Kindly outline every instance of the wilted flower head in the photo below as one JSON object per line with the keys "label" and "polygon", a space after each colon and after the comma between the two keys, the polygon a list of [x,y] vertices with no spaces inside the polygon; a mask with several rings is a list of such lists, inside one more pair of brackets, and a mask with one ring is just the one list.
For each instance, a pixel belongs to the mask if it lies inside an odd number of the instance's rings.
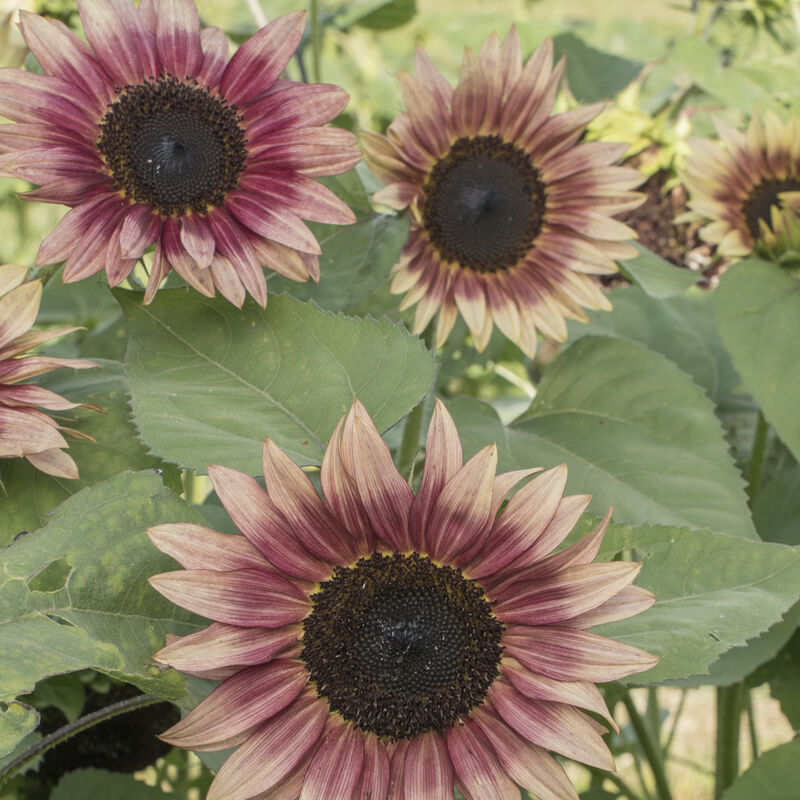
{"label": "wilted flower head", "polygon": [[105,269],[111,286],[121,283],[150,246],[156,245],[145,297],[148,303],[171,268],[201,293],[212,297],[216,289],[239,307],[248,291],[263,307],[267,294],[263,266],[296,280],[319,278],[318,243],[301,219],[344,224],[355,220],[347,205],[311,178],[346,171],[360,159],[352,133],[323,125],[343,110],[348,95],[337,86],[296,83],[279,78],[304,33],[304,11],[283,16],[258,31],[228,60],[228,40],[217,27],[201,30],[197,11],[191,0],[144,0],[136,7],[128,0],[78,0],[87,45],[60,22],[22,12],[21,30],[45,75],[16,70],[0,71],[0,113],[17,124],[0,127],[0,173],[20,177],[42,186],[26,198],[74,207],[40,246],[38,264],[66,261],[62,279],[71,283]]}
{"label": "wilted flower head", "polygon": [[488,343],[494,324],[531,357],[536,352],[537,330],[562,342],[566,337],[565,318],[587,320],[582,307],[609,310],[610,304],[591,276],[616,272],[615,259],[634,257],[637,251],[626,241],[636,234],[611,216],[639,205],[643,197],[631,191],[644,177],[633,169],[611,166],[626,152],[627,144],[579,141],[587,124],[604,108],[602,102],[552,117],[551,110],[564,70],[563,60],[553,67],[553,44],[547,39],[523,66],[517,32],[513,27],[502,44],[492,33],[477,56],[466,50],[458,86],[453,90],[423,51],[417,50],[415,76],[399,73],[407,111],[393,120],[385,137],[371,132],[363,135],[366,162],[387,186],[373,197],[376,202],[407,211],[412,229],[400,260],[394,267],[393,293],[405,293],[401,309],[417,304],[413,331],[421,333],[438,310],[436,344],[443,344],[460,312],[479,351]]}
{"label": "wilted flower head", "polygon": [[61,426],[41,409],[60,411],[75,408],[82,404],[72,403],[50,390],[28,383],[21,382],[61,367],[84,369],[98,366],[91,361],[22,354],[36,346],[79,328],[72,328],[40,332],[29,331],[38,313],[42,289],[40,280],[25,282],[26,268],[13,265],[2,265],[0,269],[0,458],[24,457],[39,470],[59,477],[78,479],[78,470],[72,458],[63,451],[69,446],[60,431],[84,438],[90,438],[78,432]]}
{"label": "wilted flower head", "polygon": [[800,133],[797,116],[793,117],[784,125],[773,112],[767,111],[763,120],[758,116],[753,117],[745,134],[737,131],[718,119],[713,120],[721,142],[698,138],[689,139],[692,155],[686,161],[683,179],[690,192],[689,207],[712,221],[699,232],[704,240],[717,246],[717,252],[724,257],[743,257],[758,249],[770,257],[778,257],[790,250],[800,252]]}
{"label": "wilted flower head", "polygon": [[187,673],[223,682],[163,738],[180,747],[209,751],[239,745],[215,777],[207,800],[243,800],[254,797],[435,800],[452,798],[455,785],[466,800],[503,800],[517,795],[518,784],[542,800],[575,800],[577,794],[549,750],[603,769],[613,769],[613,760],[598,731],[605,730],[585,709],[614,723],[594,682],[613,680],[649,668],[658,660],[641,650],[588,632],[593,626],[634,615],[652,605],[654,595],[631,584],[642,565],[628,562],[593,563],[610,517],[574,544],[551,555],[570,532],[591,499],[583,495],[562,497],[567,472],[563,465],[540,474],[516,492],[498,514],[511,489],[538,469],[496,475],[496,446],[487,446],[462,466],[462,449],[453,421],[438,400],[427,437],[425,466],[417,496],[393,466],[389,450],[358,401],[336,427],[322,462],[322,499],[305,474],[268,438],[262,451],[266,490],[244,473],[218,466],[208,468],[215,490],[243,536],[227,535],[189,524],[159,525],[148,532],[154,543],[186,569],[151,577],[152,586],[174,602],[214,621],[200,632],[170,640],[155,658]]}

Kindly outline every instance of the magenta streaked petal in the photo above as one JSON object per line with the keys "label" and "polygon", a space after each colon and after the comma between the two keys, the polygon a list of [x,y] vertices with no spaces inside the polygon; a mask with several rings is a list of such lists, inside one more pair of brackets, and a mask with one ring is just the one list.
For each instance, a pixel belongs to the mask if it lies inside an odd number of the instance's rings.
{"label": "magenta streaked petal", "polygon": [[519,790],[501,767],[489,741],[479,726],[470,719],[465,719],[463,725],[455,725],[447,731],[447,748],[465,800],[518,800],[520,796]]}
{"label": "magenta streaked petal", "polygon": [[119,244],[121,255],[126,258],[138,260],[160,235],[162,224],[161,218],[155,214],[150,206],[139,204],[132,204],[127,211],[121,229]]}
{"label": "magenta streaked petal", "polygon": [[152,527],[147,530],[148,536],[158,549],[174,558],[185,569],[211,569],[221,571],[251,568],[273,571],[272,567],[257,548],[244,536],[221,533],[198,525],[187,523],[172,523]]}
{"label": "magenta streaked petal", "polygon": [[149,77],[160,75],[155,45],[151,32],[147,30],[132,4],[127,0],[78,0],[78,6],[85,36],[99,57],[100,62],[116,85],[123,86],[137,84]]}
{"label": "magenta streaked petal", "polygon": [[426,86],[433,95],[441,109],[446,109],[450,107],[453,93],[452,87],[436,68],[432,61],[425,51],[418,47],[415,52],[415,64],[416,74],[421,83]]}
{"label": "magenta streaked petal", "polygon": [[237,191],[226,199],[226,209],[243,225],[261,236],[304,252],[317,253],[321,252],[318,242],[308,228],[295,213],[285,209],[276,212],[270,203],[257,195],[247,195]]}
{"label": "magenta streaked petal", "polygon": [[164,70],[181,79],[187,76],[195,76],[203,62],[200,38],[200,23],[197,10],[192,0],[159,0],[156,16],[156,44],[161,65]]}
{"label": "magenta streaked petal", "polygon": [[567,478],[567,465],[561,465],[539,475],[514,494],[494,524],[485,550],[470,567],[470,577],[478,578],[496,574],[519,556],[533,547],[553,517],[560,502]]}
{"label": "magenta streaked petal", "polygon": [[449,479],[434,502],[428,523],[429,533],[426,537],[425,548],[434,560],[458,564],[463,553],[481,545],[492,525],[491,508],[491,491],[497,463],[497,445],[490,445],[480,451]]}
{"label": "magenta streaked petal", "polygon": [[448,118],[442,115],[436,97],[423,82],[405,72],[398,72],[397,77],[400,82],[405,105],[416,135],[428,152],[434,156],[439,156],[446,153],[453,135],[453,130]]}
{"label": "magenta streaked petal", "polygon": [[265,26],[239,47],[225,69],[220,82],[220,90],[228,102],[238,105],[244,103],[268,90],[279,76],[294,53],[301,39],[305,26],[305,11],[297,11],[282,16]]}
{"label": "magenta streaked petal", "polygon": [[212,276],[207,269],[201,269],[187,251],[181,240],[181,227],[178,219],[170,217],[164,220],[162,230],[161,242],[163,246],[164,255],[171,267],[191,286],[206,297],[213,297],[215,293]]}
{"label": "magenta streaked petal", "polygon": [[444,740],[437,732],[428,732],[411,739],[405,757],[403,784],[403,797],[407,800],[450,800],[453,795],[453,766]]}
{"label": "magenta streaked petal", "polygon": [[291,155],[291,148],[297,148],[301,150],[310,146],[317,148],[322,152],[327,149],[335,148],[343,152],[349,151],[356,143],[356,136],[349,131],[333,126],[311,127],[282,129],[262,135],[256,140],[249,143],[249,151],[254,162],[258,162],[269,157],[272,150],[282,150],[288,147],[287,155]]}
{"label": "magenta streaked petal", "polygon": [[299,800],[329,800],[333,798],[352,798],[355,790],[359,783],[364,759],[364,747],[363,734],[349,723],[341,723],[337,721],[330,725],[307,769],[300,794]]}
{"label": "magenta streaked petal", "polygon": [[342,456],[346,469],[355,478],[362,504],[366,511],[376,535],[398,552],[409,552],[412,548],[409,532],[409,514],[413,498],[412,490],[396,470],[388,447],[382,439],[365,409],[356,399],[346,419],[342,442]]}
{"label": "magenta streaked petal", "polygon": [[213,751],[241,743],[256,727],[288,706],[295,700],[307,682],[308,674],[302,662],[277,659],[266,664],[247,668],[227,679],[185,717],[158,737],[175,746],[202,751]]}
{"label": "magenta streaked petal", "polygon": [[118,222],[115,226],[109,238],[107,247],[105,253],[105,266],[109,287],[113,288],[117,286],[125,280],[136,264],[137,259],[123,258],[120,249],[120,242],[122,226],[122,220],[118,218]]}
{"label": "magenta streaked petal", "polygon": [[147,305],[152,302],[159,287],[170,271],[170,267],[165,255],[163,245],[160,238],[156,240],[156,247],[153,260],[142,304]]}
{"label": "magenta streaked petal", "polygon": [[425,454],[425,462],[419,488],[412,505],[409,524],[413,544],[418,550],[422,549],[425,539],[424,532],[433,506],[444,486],[462,466],[462,447],[455,424],[443,403],[436,397],[434,404],[434,411],[427,432]]}
{"label": "magenta streaked petal", "polygon": [[[101,215],[89,228],[79,241],[77,247],[67,259],[62,272],[62,282],[67,283],[72,283],[94,274],[109,266],[108,251],[114,233],[121,224],[125,208],[118,208],[110,213]],[[128,269],[132,268],[133,262],[128,261],[127,265]],[[117,253],[119,252],[117,239]]]}
{"label": "magenta streaked petal", "polygon": [[389,786],[390,764],[386,749],[382,742],[373,733],[367,733],[364,737],[364,759],[360,782],[353,796],[353,800],[386,800]]}
{"label": "magenta streaked petal", "polygon": [[482,707],[473,712],[472,717],[484,732],[505,771],[514,782],[541,800],[578,800],[577,792],[560,764],[543,749],[520,737],[495,715]]}
{"label": "magenta streaked petal", "polygon": [[615,769],[613,757],[601,737],[577,709],[562,703],[534,701],[526,698],[501,678],[489,689],[489,699],[501,718],[521,736],[536,745],[597,768],[611,771]]}
{"label": "magenta streaked petal", "polygon": [[37,280],[19,285],[0,296],[0,347],[4,346],[29,330],[35,321],[41,300],[42,286],[41,282]]}
{"label": "magenta streaked petal", "polygon": [[[312,275],[312,271],[308,264],[310,259],[318,260],[318,256],[302,253],[293,249],[248,232],[251,237],[250,242],[257,261],[264,267],[272,270],[286,277],[299,282],[306,282]],[[317,279],[319,277],[317,268]]]}
{"label": "magenta streaked petal", "polygon": [[155,654],[154,659],[178,670],[192,674],[230,667],[238,668],[267,663],[275,656],[282,653],[296,644],[302,632],[301,625],[288,625],[277,628],[243,627],[215,622],[195,633],[176,638]]}
{"label": "magenta streaked petal", "polygon": [[199,269],[205,269],[210,265],[214,255],[215,247],[215,239],[206,219],[196,214],[181,216],[180,240],[182,244]]}
{"label": "magenta streaked petal", "polygon": [[25,380],[61,367],[69,367],[75,369],[83,369],[97,367],[93,361],[41,356],[29,356],[24,358],[10,359],[4,363],[0,363],[0,379],[7,384]]}
{"label": "magenta streaked petal", "polygon": [[379,205],[383,205],[396,210],[402,210],[408,207],[414,199],[420,196],[420,188],[415,184],[407,182],[395,182],[376,192],[372,197],[373,202]]}
{"label": "magenta streaked petal", "polygon": [[641,587],[635,586],[629,586],[624,588],[616,595],[599,606],[576,616],[564,623],[570,627],[585,629],[599,625],[617,621],[644,612],[655,603],[656,597],[653,593]]}
{"label": "magenta streaked petal", "polygon": [[318,177],[342,173],[356,166],[362,160],[361,152],[353,148],[345,148],[338,146],[299,143],[271,147],[262,152],[253,163],[253,168],[259,170],[269,168],[293,170],[307,176]]}
{"label": "magenta streaked petal", "polygon": [[80,404],[70,402],[54,392],[32,384],[25,384],[16,386],[3,386],[0,395],[0,401],[8,406],[27,406],[45,408],[49,410],[68,410],[76,407]]}
{"label": "magenta streaked petal", "polygon": [[357,557],[353,540],[326,507],[307,476],[271,439],[267,438],[263,447],[262,456],[265,483],[270,497],[280,513],[288,522],[295,535],[310,553],[320,559],[334,564],[351,562]]}
{"label": "magenta streaked petal", "polygon": [[251,477],[241,472],[218,466],[209,466],[208,473],[214,487],[224,506],[239,530],[279,569],[287,574],[304,580],[321,581],[330,577],[331,568],[311,555],[300,543],[286,520],[282,517],[264,489]]}
{"label": "magenta streaked petal", "polygon": [[454,91],[452,102],[452,117],[455,130],[461,136],[473,136],[479,132],[486,111],[487,89],[482,70],[477,58],[471,51],[467,49],[463,58],[459,83]]}
{"label": "magenta streaked petal", "polygon": [[164,573],[150,577],[149,581],[154,588],[177,605],[214,621],[236,625],[275,628],[299,621],[305,617],[310,609],[310,604],[305,593],[289,580],[271,572],[253,569],[244,569],[222,572],[206,569]]}
{"label": "magenta streaked petal", "polygon": [[339,420],[324,454],[320,474],[323,493],[326,502],[345,528],[356,540],[360,554],[370,553],[375,547],[375,536],[365,509],[361,503],[355,479],[347,473],[341,460],[339,450],[343,420]]}
{"label": "magenta streaked petal", "polygon": [[329,713],[327,703],[304,694],[285,710],[260,726],[228,759],[216,775],[205,800],[249,800],[279,785],[317,744]]}
{"label": "magenta streaked petal", "polygon": [[513,658],[503,658],[501,670],[516,690],[530,699],[564,703],[595,712],[609,721],[612,727],[618,731],[616,724],[611,715],[601,693],[593,683],[584,681],[558,681],[529,671]]}
{"label": "magenta streaked petal", "polygon": [[209,87],[214,87],[219,83],[227,62],[229,47],[228,41],[223,31],[216,27],[209,27],[202,30],[200,36],[201,49],[203,54],[202,64],[198,71],[196,76],[199,82]]}
{"label": "magenta streaked petal", "polygon": [[649,669],[659,662],[657,658],[635,647],[581,630],[572,629],[564,626],[534,627],[511,625],[505,632],[503,641],[505,652],[519,661],[530,670],[558,680],[607,682]]}
{"label": "magenta streaked petal", "polygon": [[390,760],[390,773],[389,784],[387,792],[387,800],[404,800],[404,793],[403,789],[406,755],[410,745],[409,740],[402,739],[395,742],[389,742],[387,746],[387,750]]}
{"label": "magenta streaked petal", "polygon": [[498,595],[492,593],[494,611],[500,620],[507,624],[534,625],[560,624],[605,602],[634,580],[641,568],[641,564],[620,561],[572,566],[560,572],[533,580],[515,582]]}
{"label": "magenta streaked petal", "polygon": [[95,112],[100,116],[104,112],[105,104],[113,99],[113,86],[108,80],[93,55],[91,49],[61,22],[48,19],[21,9],[19,13],[21,31],[28,45],[41,65],[45,74],[62,78],[81,90],[86,97],[95,101]]}
{"label": "magenta streaked petal", "polygon": [[231,261],[223,255],[216,253],[209,267],[215,286],[226,299],[238,308],[242,308],[246,295],[246,291],[239,278],[236,269]]}
{"label": "magenta streaked petal", "polygon": [[106,216],[112,213],[115,206],[120,200],[116,194],[97,194],[86,202],[68,212],[60,221],[49,235],[45,238],[40,246],[36,261],[37,265],[43,265],[55,263],[62,261],[69,257],[76,249],[80,240],[96,219],[98,214]]}
{"label": "magenta streaked petal", "polygon": [[0,404],[0,424],[3,428],[3,436],[0,440],[0,457],[20,457],[34,453],[48,450],[52,448],[64,448],[68,446],[62,435],[56,430],[54,422],[44,415],[46,422],[37,415],[32,414],[30,409],[18,410],[5,407]]}
{"label": "magenta streaked petal", "polygon": [[270,132],[294,128],[314,127],[325,124],[337,116],[346,106],[349,98],[348,94],[340,87],[330,84],[292,84],[288,88],[257,100],[248,106],[243,113],[243,119],[251,142],[258,140],[262,135]]}

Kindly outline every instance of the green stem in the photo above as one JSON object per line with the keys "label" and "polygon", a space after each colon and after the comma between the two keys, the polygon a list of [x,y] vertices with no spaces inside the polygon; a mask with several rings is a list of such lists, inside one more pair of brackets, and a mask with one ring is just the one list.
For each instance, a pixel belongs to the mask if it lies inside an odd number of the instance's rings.
{"label": "green stem", "polygon": [[410,478],[419,446],[419,441],[422,425],[422,420],[424,408],[424,401],[413,408],[406,419],[399,453],[397,467],[398,471],[403,477]]}
{"label": "green stem", "polygon": [[656,687],[649,687],[646,708],[646,719],[651,731],[655,737],[656,743],[661,750],[660,739],[661,741],[660,730],[661,726],[660,709]]}
{"label": "green stem", "polygon": [[759,756],[759,751],[758,736],[755,722],[755,718],[752,700],[752,695],[750,691],[746,689],[745,694],[745,708],[747,712],[748,728],[750,738],[752,757],[754,762]]}
{"label": "green stem", "polygon": [[663,758],[662,754],[653,734],[636,708],[629,693],[625,692],[621,698],[625,706],[638,739],[653,774],[657,796],[661,800],[673,800],[667,780]]}
{"label": "green stem", "polygon": [[718,800],[738,775],[739,767],[739,746],[741,713],[744,688],[743,684],[739,683],[726,687],[721,687],[717,689],[715,788],[714,798]]}
{"label": "green stem", "polygon": [[669,752],[672,745],[679,721],[682,715],[686,701],[688,692],[686,689],[681,689],[681,698],[675,711],[671,725],[662,749],[666,756]]}
{"label": "green stem", "polygon": [[603,773],[602,777],[607,780],[613,783],[620,792],[631,800],[641,800],[641,798],[624,780],[618,773]]}
{"label": "green stem", "polygon": [[73,723],[66,725],[45,737],[30,748],[13,759],[0,770],[0,786],[27,764],[74,735],[107,720],[124,713],[158,703],[165,702],[163,698],[145,694],[123,700],[80,718]]}
{"label": "green stem", "polygon": [[760,488],[765,460],[769,426],[761,410],[759,410],[748,473],[747,496],[751,509]]}
{"label": "green stem", "polygon": [[319,22],[319,13],[318,0],[310,0],[310,13],[312,56],[312,72],[313,80],[316,84],[321,82],[321,34]]}

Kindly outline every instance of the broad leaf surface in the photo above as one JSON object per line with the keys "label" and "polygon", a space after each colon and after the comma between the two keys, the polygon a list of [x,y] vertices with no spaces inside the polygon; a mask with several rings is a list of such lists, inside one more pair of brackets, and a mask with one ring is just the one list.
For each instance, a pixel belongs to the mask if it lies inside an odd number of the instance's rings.
{"label": "broad leaf surface", "polygon": [[30,692],[41,678],[91,667],[172,700],[184,696],[183,678],[173,671],[162,673],[150,664],[153,652],[163,646],[166,633],[186,634],[200,627],[199,620],[161,597],[145,580],[152,574],[175,569],[175,562],[155,549],[144,532],[148,526],[169,522],[203,522],[199,515],[167,488],[153,472],[121,473],[66,500],[53,514],[47,527],[20,537],[4,551],[0,579],[0,670],[3,675],[1,701],[8,701],[21,694]]}
{"label": "broad leaf surface", "polygon": [[697,283],[699,276],[691,271],[672,264],[641,245],[633,243],[640,252],[638,256],[632,259],[621,260],[620,264],[623,271],[651,297],[661,299],[679,295]]}
{"label": "broad leaf surface", "polygon": [[800,764],[800,737],[763,753],[743,774],[742,773],[722,795],[722,800],[753,800],[758,797],[767,800],[795,800],[798,796],[798,764]]}
{"label": "broad leaf surface", "polygon": [[67,438],[70,444],[69,453],[79,467],[80,479],[76,481],[51,476],[37,470],[24,459],[0,460],[0,478],[5,486],[7,495],[0,494],[0,546],[7,545],[19,532],[33,530],[47,524],[52,511],[57,505],[83,488],[94,485],[122,471],[162,468],[169,486],[179,488],[180,479],[175,470],[147,452],[147,448],[136,439],[136,431],[129,420],[130,410],[122,378],[122,365],[118,362],[100,361],[100,369],[80,371],[64,370],[42,377],[38,382],[72,401],[91,403],[105,409],[104,414],[89,409],[77,409],[73,412],[58,412],[61,423],[94,437],[95,442]]}
{"label": "broad leaf surface", "polygon": [[776,265],[757,260],[747,260],[734,265],[725,273],[714,296],[714,303],[720,334],[730,353],[734,364],[750,392],[763,409],[764,415],[796,458],[800,460],[800,415],[797,408],[800,395],[800,337],[796,334],[800,314],[800,281]]}
{"label": "broad leaf surface", "polygon": [[132,775],[92,768],[73,771],[65,775],[51,794],[51,800],[75,800],[79,798],[104,798],[116,800],[156,800],[175,796],[163,792],[158,788],[149,786],[143,782],[135,779]]}
{"label": "broad leaf surface", "polygon": [[117,292],[129,322],[131,339],[125,367],[135,420],[143,441],[164,459],[205,472],[208,464],[221,464],[260,475],[263,438],[269,436],[300,464],[319,464],[331,432],[358,396],[381,431],[399,421],[431,388],[435,370],[432,357],[418,338],[410,336],[405,329],[386,321],[350,318],[333,314],[287,296],[270,297],[266,310],[249,301],[241,311],[223,300],[192,297],[181,291],[160,292],[152,305],[142,307],[140,294]]}
{"label": "broad leaf surface", "polygon": [[[630,677],[629,683],[655,683],[708,673],[710,665],[732,647],[738,647],[777,623],[800,596],[800,548],[675,527],[643,525],[638,527],[611,524],[597,559],[609,560],[622,551],[631,551],[644,565],[635,583],[656,593],[657,603],[647,611],[626,620],[597,627],[593,631],[637,646],[660,657],[660,663],[649,671]],[[587,530],[588,524],[583,521],[579,530]]]}
{"label": "broad leaf surface", "polygon": [[781,710],[796,730],[800,730],[800,630],[797,630],[788,644],[769,666],[772,671],[772,675],[770,679],[770,690],[772,695],[780,704]]}
{"label": "broad leaf surface", "polygon": [[786,469],[781,471],[765,486],[759,492],[753,505],[753,516],[759,534],[763,539],[788,544],[800,544],[800,465],[793,463]]}
{"label": "broad leaf surface", "polygon": [[0,757],[12,753],[19,743],[35,729],[39,720],[39,713],[33,708],[20,702],[11,702],[4,708],[0,708]]}
{"label": "broad leaf surface", "polygon": [[497,441],[501,470],[540,466],[549,467],[566,461],[569,468],[568,492],[593,494],[591,509],[600,515],[613,503],[616,519],[637,523],[661,523],[708,529],[737,536],[755,537],[740,477],[731,460],[712,406],[702,389],[667,359],[632,341],[603,337],[584,337],[567,350],[549,367],[529,412],[508,427],[502,427],[493,409],[473,399],[459,399],[449,404],[468,454]]}
{"label": "broad leaf surface", "polygon": [[659,299],[649,296],[639,287],[629,286],[610,291],[607,296],[613,306],[613,313],[588,311],[589,323],[569,323],[570,341],[588,335],[610,335],[637,341],[669,358],[706,390],[709,397],[716,402],[736,387],[741,380],[737,374],[717,331],[713,314],[711,293],[697,290],[677,296]]}

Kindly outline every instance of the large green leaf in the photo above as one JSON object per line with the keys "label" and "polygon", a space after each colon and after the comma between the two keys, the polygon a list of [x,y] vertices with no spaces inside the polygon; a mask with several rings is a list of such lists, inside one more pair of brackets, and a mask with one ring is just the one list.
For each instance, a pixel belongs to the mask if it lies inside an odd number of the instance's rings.
{"label": "large green leaf", "polygon": [[789,642],[769,666],[771,672],[770,683],[770,690],[773,697],[779,702],[783,713],[791,723],[795,730],[800,731],[800,630],[797,630]]}
{"label": "large green leaf", "polygon": [[358,396],[382,431],[394,424],[430,390],[435,372],[433,359],[420,340],[388,321],[349,318],[324,311],[287,296],[270,297],[266,310],[249,301],[241,311],[223,300],[202,298],[179,291],[160,292],[152,306],[142,306],[140,295],[128,292],[117,293],[129,321],[131,339],[125,368],[135,420],[144,442],[162,458],[203,471],[209,464],[218,463],[260,475],[263,438],[268,435],[300,464],[319,464],[334,426]]}
{"label": "large green leaf", "polygon": [[468,453],[496,441],[502,470],[567,463],[570,471],[567,491],[594,494],[591,509],[602,514],[610,504],[615,506],[615,518],[633,523],[661,523],[708,529],[737,536],[756,537],[743,491],[743,482],[731,460],[711,403],[700,388],[666,358],[632,341],[605,337],[584,337],[568,349],[548,369],[529,412],[505,429],[492,409],[472,399],[461,399],[449,404]]}
{"label": "large green leaf", "polygon": [[757,529],[762,539],[790,544],[800,544],[800,465],[793,463],[787,469],[783,470],[769,483],[760,490],[753,505],[753,516]]}
{"label": "large green leaf", "polygon": [[389,30],[405,24],[413,18],[416,12],[416,0],[367,0],[363,2],[358,2],[346,5],[342,11],[334,18],[335,25],[344,30],[356,25],[376,30]]}
{"label": "large green leaf", "polygon": [[[598,560],[609,560],[623,551],[632,552],[644,565],[635,583],[656,593],[657,603],[648,611],[623,621],[596,627],[593,631],[632,644],[660,657],[660,663],[652,669],[629,679],[629,683],[655,683],[708,673],[710,667],[725,651],[742,645],[778,622],[800,595],[800,548],[675,527],[645,525],[637,527],[611,524],[598,556]],[[588,528],[589,522],[583,521],[578,531]]]}
{"label": "large green leaf", "polygon": [[34,731],[39,721],[39,714],[34,708],[19,702],[11,702],[4,709],[0,706],[0,758],[12,752],[24,738]]}
{"label": "large green leaf", "polygon": [[70,440],[69,453],[78,465],[81,478],[77,481],[54,477],[38,471],[24,459],[0,460],[0,476],[6,488],[7,495],[0,494],[0,547],[8,544],[18,533],[39,528],[47,523],[52,509],[82,488],[94,485],[122,471],[163,468],[169,485],[178,489],[179,476],[175,470],[147,453],[147,449],[136,439],[136,432],[129,420],[130,411],[122,379],[122,366],[119,362],[99,361],[101,369],[81,372],[62,370],[39,379],[41,384],[75,402],[91,403],[105,409],[105,414],[85,409],[58,414],[63,423],[69,417],[68,425],[94,437],[96,441]]}
{"label": "large green leaf", "polygon": [[643,246],[634,242],[634,247],[639,250],[639,255],[632,259],[627,259],[620,262],[621,270],[644,290],[650,296],[657,299],[673,297],[681,294],[698,282],[699,276],[691,271],[671,264]]}
{"label": "large green leaf", "polygon": [[753,800],[758,797],[767,800],[798,800],[798,764],[800,764],[800,737],[765,752],[741,775],[733,783],[722,795],[722,800]]}
{"label": "large green leaf", "polygon": [[174,568],[174,562],[154,548],[144,532],[148,526],[169,522],[202,522],[202,518],[164,485],[154,472],[121,473],[94,487],[84,489],[60,505],[45,528],[20,537],[4,551],[0,588],[0,671],[3,677],[0,702],[32,691],[36,682],[48,676],[91,667],[172,700],[184,696],[183,678],[173,671],[163,673],[151,664],[152,653],[164,645],[166,633],[185,634],[200,628],[200,620],[165,600],[148,585],[147,576]]}
{"label": "large green leaf", "polygon": [[570,341],[586,335],[608,335],[632,339],[669,358],[706,390],[710,398],[716,402],[739,384],[740,380],[717,331],[712,309],[712,297],[710,292],[696,290],[677,296],[659,299],[649,296],[639,287],[630,286],[612,290],[607,295],[613,306],[613,313],[588,311],[589,323],[569,323]]}
{"label": "large green leaf", "polygon": [[800,315],[800,282],[775,264],[753,259],[734,264],[723,276],[714,297],[714,304],[720,333],[747,388],[760,405],[767,419],[796,458],[800,460],[800,340],[796,332]]}

